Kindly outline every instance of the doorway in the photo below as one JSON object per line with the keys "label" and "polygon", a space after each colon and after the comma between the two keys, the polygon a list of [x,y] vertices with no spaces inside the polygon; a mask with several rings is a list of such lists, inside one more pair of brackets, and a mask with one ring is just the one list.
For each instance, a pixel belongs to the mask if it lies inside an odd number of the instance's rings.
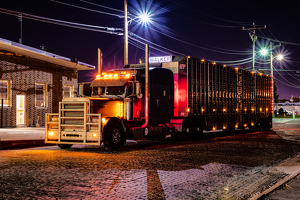
{"label": "doorway", "polygon": [[19,126],[25,126],[26,110],[25,111],[26,106],[25,102],[26,98],[25,97],[27,96],[23,95],[17,95],[16,108],[17,112],[16,113],[16,125]]}

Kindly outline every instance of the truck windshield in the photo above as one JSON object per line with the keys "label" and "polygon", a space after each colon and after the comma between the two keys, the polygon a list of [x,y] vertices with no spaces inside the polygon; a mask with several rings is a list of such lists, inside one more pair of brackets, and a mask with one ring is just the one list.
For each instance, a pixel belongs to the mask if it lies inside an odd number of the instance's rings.
{"label": "truck windshield", "polygon": [[125,86],[116,86],[112,87],[108,87],[107,86],[106,91],[105,95],[123,95],[125,90]]}
{"label": "truck windshield", "polygon": [[93,87],[92,90],[92,95],[104,95],[105,89],[105,87]]}

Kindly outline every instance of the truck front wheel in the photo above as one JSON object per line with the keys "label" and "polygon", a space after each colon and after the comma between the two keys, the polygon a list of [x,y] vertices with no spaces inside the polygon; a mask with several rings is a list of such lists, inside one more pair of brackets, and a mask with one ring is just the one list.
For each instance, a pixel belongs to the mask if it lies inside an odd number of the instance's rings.
{"label": "truck front wheel", "polygon": [[122,144],[123,135],[124,135],[122,127],[117,123],[111,123],[108,129],[107,136],[108,136],[109,148],[113,151],[117,151]]}

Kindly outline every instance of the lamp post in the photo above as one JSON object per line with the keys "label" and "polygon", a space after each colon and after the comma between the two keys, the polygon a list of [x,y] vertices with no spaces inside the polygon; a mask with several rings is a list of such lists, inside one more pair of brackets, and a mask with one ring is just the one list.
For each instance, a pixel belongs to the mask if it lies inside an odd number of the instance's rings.
{"label": "lamp post", "polygon": [[[272,106],[272,118],[275,118],[275,115],[273,110],[274,106],[274,87],[273,70],[273,56],[272,52],[273,48],[278,47],[276,46],[281,46],[281,44],[273,46],[272,42],[270,42],[270,62],[271,84],[271,90]],[[266,55],[268,51],[267,49],[263,49],[260,51],[262,55]],[[278,56],[277,54],[277,59],[280,60],[284,59],[283,58],[283,57],[280,53]]]}
{"label": "lamp post", "polygon": [[129,23],[135,20],[136,19],[138,19],[138,22],[145,26],[149,23],[151,22],[150,16],[151,16],[148,11],[144,11],[139,13],[135,18],[129,17],[130,21],[128,23],[128,19],[127,0],[124,0],[124,66],[128,64],[128,27]]}

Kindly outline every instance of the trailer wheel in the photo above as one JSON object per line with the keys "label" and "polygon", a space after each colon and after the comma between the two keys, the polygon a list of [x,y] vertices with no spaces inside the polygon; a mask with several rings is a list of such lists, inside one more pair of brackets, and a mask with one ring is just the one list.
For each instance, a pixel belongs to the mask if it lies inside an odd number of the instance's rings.
{"label": "trailer wheel", "polygon": [[191,131],[191,127],[189,122],[190,121],[184,120],[182,126],[182,133],[181,131],[178,135],[178,138],[181,140],[188,141],[186,140],[191,140],[192,136]]}
{"label": "trailer wheel", "polygon": [[123,130],[119,123],[113,122],[115,123],[110,124],[110,126],[108,128],[108,133],[107,131],[108,136],[109,148],[113,151],[117,151],[122,144],[122,140],[123,134],[124,136]]}
{"label": "trailer wheel", "polygon": [[203,134],[203,129],[202,124],[200,120],[196,120],[194,124],[193,131],[193,133],[194,139],[198,140],[202,138]]}
{"label": "trailer wheel", "polygon": [[72,147],[72,144],[57,144],[58,147],[62,149],[67,149]]}

